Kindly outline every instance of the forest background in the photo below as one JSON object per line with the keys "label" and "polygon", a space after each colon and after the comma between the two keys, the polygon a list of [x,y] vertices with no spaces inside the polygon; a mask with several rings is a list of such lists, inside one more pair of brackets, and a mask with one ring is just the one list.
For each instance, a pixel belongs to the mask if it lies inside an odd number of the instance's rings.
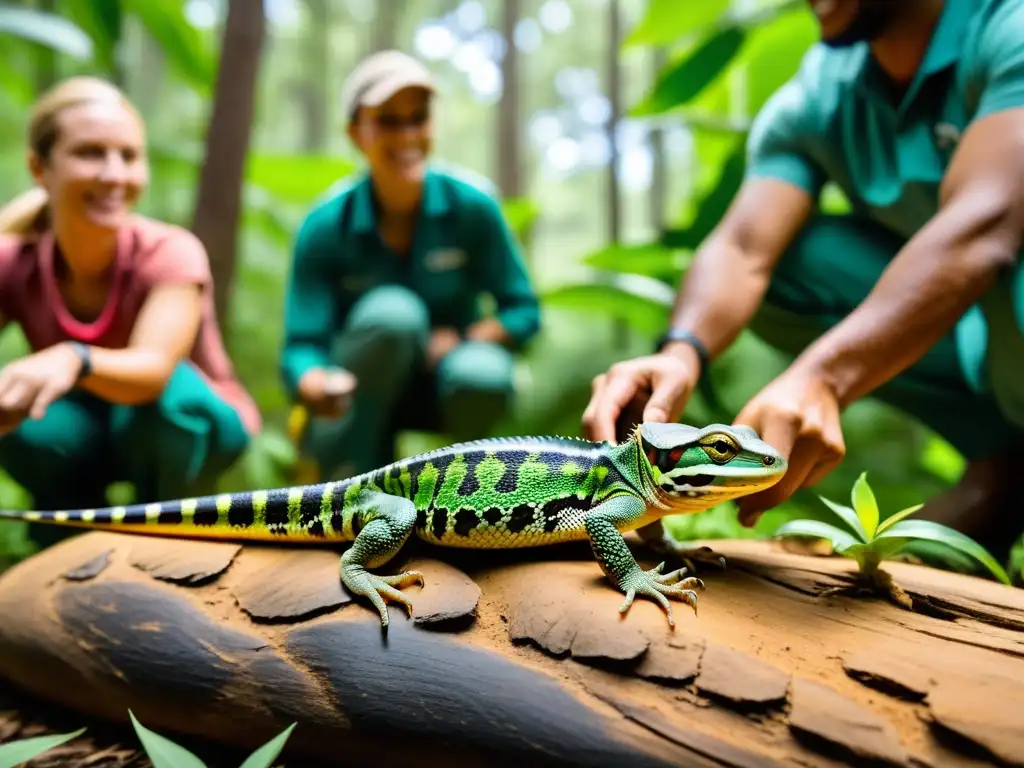
{"label": "forest background", "polygon": [[[140,210],[195,230],[209,250],[217,287],[217,308],[230,354],[264,414],[267,426],[242,461],[220,481],[221,491],[287,485],[297,457],[285,431],[289,407],[278,374],[284,292],[296,227],[313,202],[359,164],[345,135],[337,100],[345,75],[365,54],[397,46],[424,59],[440,81],[435,158],[493,179],[542,297],[545,327],[518,365],[519,397],[515,415],[501,426],[500,434],[578,434],[592,378],[615,361],[647,352],[664,329],[676,287],[697,245],[720,218],[743,176],[745,136],[758,109],[795,72],[818,30],[803,0],[233,0],[6,0],[0,7],[0,196],[5,201],[31,186],[24,157],[27,120],[34,98],[58,79],[77,73],[101,74],[122,86],[147,120],[153,178]],[[672,531],[681,538],[765,537],[792,516],[830,519],[818,495],[846,503],[855,478],[866,470],[884,516],[924,500],[957,480],[964,460],[938,436],[890,408],[867,398],[848,409],[843,418],[848,453],[841,467],[815,488],[801,491],[749,530],[738,526],[731,502],[705,514],[672,520]],[[697,393],[682,419],[693,424],[731,420],[747,399],[784,368],[785,360],[747,332],[710,370],[718,402]],[[0,568],[32,551],[20,525],[0,526]],[[0,471],[0,507],[25,507],[32,499]],[[0,338],[0,364],[26,350],[19,329],[9,327]],[[406,455],[438,444],[437,435],[405,434],[400,447]],[[847,204],[839,190],[828,188],[821,204],[840,212]],[[112,501],[130,498],[130,488],[113,488]]]}

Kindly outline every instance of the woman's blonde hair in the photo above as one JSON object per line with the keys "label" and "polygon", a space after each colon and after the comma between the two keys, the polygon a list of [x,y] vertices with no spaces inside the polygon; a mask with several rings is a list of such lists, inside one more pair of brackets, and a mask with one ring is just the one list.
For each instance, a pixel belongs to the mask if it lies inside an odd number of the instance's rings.
{"label": "woman's blonde hair", "polygon": [[[136,110],[121,90],[108,81],[96,77],[78,76],[63,80],[47,91],[37,100],[30,118],[28,133],[28,143],[30,152],[41,161],[47,161],[58,138],[58,116],[64,109],[88,102],[116,102],[128,110],[142,122]],[[0,234],[24,235],[44,230],[49,224],[48,194],[42,188],[36,187],[18,196],[0,210]]]}

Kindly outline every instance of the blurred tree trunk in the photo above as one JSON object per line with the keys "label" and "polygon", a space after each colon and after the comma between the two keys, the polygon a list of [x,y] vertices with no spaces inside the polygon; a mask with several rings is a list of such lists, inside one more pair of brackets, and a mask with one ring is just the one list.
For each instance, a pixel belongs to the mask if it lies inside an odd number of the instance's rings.
{"label": "blurred tree trunk", "polygon": [[236,268],[238,231],[240,226],[245,167],[254,114],[256,87],[265,35],[266,19],[262,0],[232,0],[227,6],[227,18],[223,34],[219,67],[212,110],[206,140],[205,160],[201,172],[192,229],[208,250],[215,284],[215,303],[218,320],[224,328],[227,324],[228,304]]}
{"label": "blurred tree trunk", "polygon": [[607,126],[607,132],[610,149],[610,157],[606,188],[608,218],[608,239],[613,244],[619,244],[622,236],[622,213],[620,193],[620,153],[618,139],[618,129],[622,114],[621,91],[621,68],[619,52],[622,35],[621,12],[619,0],[609,0],[608,17],[608,42],[606,80],[611,109]]}
{"label": "blurred tree trunk", "polygon": [[503,198],[520,197],[523,193],[523,182],[520,134],[520,107],[519,56],[514,40],[514,32],[522,13],[522,0],[503,0],[502,33],[507,46],[501,67],[503,87],[497,125],[498,133],[496,145],[496,165],[498,172],[497,182]]}
{"label": "blurred tree trunk", "polygon": [[302,103],[304,118],[302,147],[306,153],[318,153],[325,149],[328,138],[328,96],[325,85],[331,65],[329,40],[331,19],[328,0],[306,0],[310,15],[311,28],[306,52],[304,82],[297,84],[296,91]]}
{"label": "blurred tree trunk", "polygon": [[371,53],[396,48],[398,39],[397,30],[399,22],[406,10],[407,0],[377,0],[377,14],[374,21],[372,47]]}
{"label": "blurred tree trunk", "polygon": [[[651,219],[651,224],[658,237],[665,229],[665,214],[667,191],[666,157],[664,143],[664,128],[657,124],[649,133],[649,142],[652,158],[652,174],[649,203]],[[667,61],[666,50],[658,47],[653,53],[652,60],[652,83],[657,81],[657,76]]]}

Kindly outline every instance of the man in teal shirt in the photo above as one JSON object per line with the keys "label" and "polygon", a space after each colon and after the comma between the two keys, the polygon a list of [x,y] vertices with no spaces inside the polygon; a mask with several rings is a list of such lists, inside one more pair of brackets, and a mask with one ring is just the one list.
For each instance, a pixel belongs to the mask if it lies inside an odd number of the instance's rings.
{"label": "man in teal shirt", "polygon": [[[796,360],[751,400],[736,419],[752,426],[789,458],[791,469],[777,487],[742,501],[739,519],[747,525],[801,487],[814,484],[841,462],[845,449],[839,414],[846,405],[869,393],[910,413],[945,437],[967,457],[970,466],[957,487],[926,505],[919,515],[954,525],[1004,557],[1024,526],[1015,493],[1024,490],[1020,465],[1024,443],[1024,280],[1017,260],[1024,240],[1024,0],[808,0],[820,23],[823,40],[806,55],[799,73],[769,100],[749,136],[748,176],[726,216],[700,249],[681,287],[668,332],[657,354],[620,363],[598,378],[583,423],[591,438],[615,439],[616,421],[626,408],[638,408],[646,420],[677,420],[707,361],[723,351],[746,325]],[[819,192],[831,180],[852,202],[852,215],[831,218],[816,211]]]}
{"label": "man in teal shirt", "polygon": [[[510,406],[513,392],[513,357],[540,329],[539,303],[516,244],[488,182],[427,164],[433,136],[431,105],[435,84],[421,63],[398,51],[388,51],[370,56],[351,73],[343,92],[343,108],[349,119],[349,136],[367,161],[368,170],[344,181],[309,213],[298,233],[286,303],[282,374],[289,393],[316,415],[305,446],[322,474],[337,476],[363,472],[393,461],[394,436],[400,428],[439,430],[455,441],[483,437]],[[352,391],[351,408],[339,407],[338,391]],[[486,297],[493,303],[493,314],[482,311]]]}

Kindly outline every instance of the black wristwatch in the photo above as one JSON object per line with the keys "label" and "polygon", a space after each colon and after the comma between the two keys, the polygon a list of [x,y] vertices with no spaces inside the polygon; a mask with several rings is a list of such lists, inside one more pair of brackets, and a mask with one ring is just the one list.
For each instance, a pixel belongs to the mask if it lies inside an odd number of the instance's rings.
{"label": "black wristwatch", "polygon": [[77,341],[69,342],[71,348],[79,358],[81,362],[80,370],[76,379],[76,383],[80,381],[90,374],[92,370],[90,349],[87,345]]}
{"label": "black wristwatch", "polygon": [[707,367],[710,359],[710,355],[706,347],[700,339],[695,336],[692,332],[678,328],[671,328],[659,338],[654,351],[660,352],[667,343],[677,341],[685,342],[691,345],[694,349],[698,356],[702,373]]}

